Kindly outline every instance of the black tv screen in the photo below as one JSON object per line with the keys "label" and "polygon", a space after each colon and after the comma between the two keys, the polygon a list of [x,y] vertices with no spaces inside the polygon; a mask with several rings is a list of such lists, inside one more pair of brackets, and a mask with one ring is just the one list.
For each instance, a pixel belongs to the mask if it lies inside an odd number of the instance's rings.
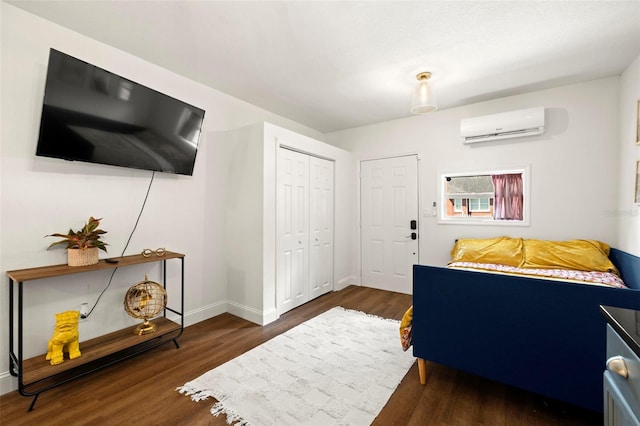
{"label": "black tv screen", "polygon": [[36,153],[39,156],[134,168],[186,175],[192,175],[205,111],[196,107],[53,49],[51,49],[49,59],[39,136]]}

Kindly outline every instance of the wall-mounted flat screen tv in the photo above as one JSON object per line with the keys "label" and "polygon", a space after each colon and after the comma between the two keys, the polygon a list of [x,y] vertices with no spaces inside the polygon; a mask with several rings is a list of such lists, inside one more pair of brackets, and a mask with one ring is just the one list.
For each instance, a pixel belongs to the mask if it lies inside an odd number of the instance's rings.
{"label": "wall-mounted flat screen tv", "polygon": [[194,106],[53,49],[51,49],[49,59],[39,136],[36,155],[85,162],[119,166],[192,176],[205,111]]}

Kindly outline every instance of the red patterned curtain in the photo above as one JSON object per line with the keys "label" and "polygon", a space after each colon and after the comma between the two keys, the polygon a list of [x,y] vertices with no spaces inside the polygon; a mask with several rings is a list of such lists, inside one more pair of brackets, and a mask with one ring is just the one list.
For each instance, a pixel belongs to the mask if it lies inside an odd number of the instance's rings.
{"label": "red patterned curtain", "polygon": [[495,190],[494,201],[494,220],[523,220],[523,193],[522,174],[501,174],[499,175],[492,175],[492,179]]}

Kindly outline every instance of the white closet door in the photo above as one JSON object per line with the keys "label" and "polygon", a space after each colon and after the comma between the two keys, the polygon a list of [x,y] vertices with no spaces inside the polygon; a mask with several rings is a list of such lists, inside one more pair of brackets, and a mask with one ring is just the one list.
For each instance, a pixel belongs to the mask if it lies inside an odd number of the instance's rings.
{"label": "white closet door", "polygon": [[334,162],[314,157],[310,157],[310,226],[311,236],[310,247],[311,252],[310,273],[310,299],[314,298],[333,290],[333,228],[334,208],[333,204],[334,192]]}
{"label": "white closet door", "polygon": [[278,160],[277,223],[278,238],[276,303],[279,315],[309,301],[309,156],[285,149],[279,149]]}

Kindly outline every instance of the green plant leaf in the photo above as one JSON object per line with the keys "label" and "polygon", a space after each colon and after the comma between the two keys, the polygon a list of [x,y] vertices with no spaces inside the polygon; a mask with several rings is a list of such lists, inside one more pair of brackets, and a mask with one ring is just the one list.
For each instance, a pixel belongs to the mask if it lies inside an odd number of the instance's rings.
{"label": "green plant leaf", "polygon": [[50,236],[63,238],[63,240],[52,243],[48,248],[63,244],[66,244],[66,248],[86,248],[97,247],[106,252],[106,245],[108,245],[101,240],[101,236],[108,232],[101,229],[97,229],[101,219],[95,219],[92,215],[87,222],[78,232],[70,228],[67,234],[56,233],[44,236],[49,238]]}

